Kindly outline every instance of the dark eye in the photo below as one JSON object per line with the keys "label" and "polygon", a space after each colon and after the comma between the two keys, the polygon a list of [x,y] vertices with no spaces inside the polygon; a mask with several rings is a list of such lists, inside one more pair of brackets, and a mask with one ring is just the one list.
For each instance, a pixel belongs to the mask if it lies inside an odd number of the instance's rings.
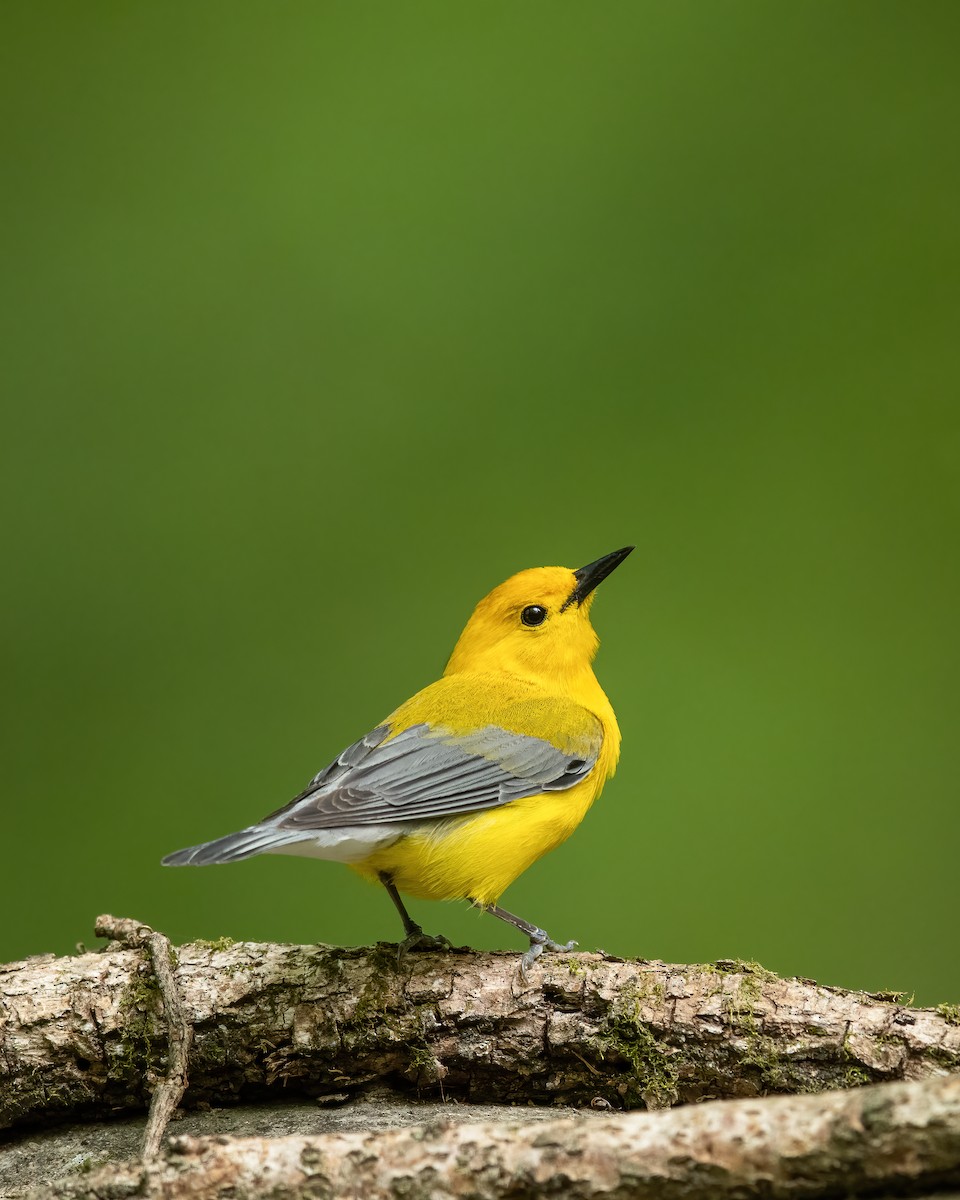
{"label": "dark eye", "polygon": [[532,605],[524,608],[521,613],[521,619],[522,623],[528,626],[539,626],[544,622],[547,616],[547,609],[538,605]]}

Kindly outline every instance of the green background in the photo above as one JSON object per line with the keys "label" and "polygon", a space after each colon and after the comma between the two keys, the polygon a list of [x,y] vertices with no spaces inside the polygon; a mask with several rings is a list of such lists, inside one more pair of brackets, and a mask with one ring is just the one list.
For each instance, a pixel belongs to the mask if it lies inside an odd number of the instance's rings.
{"label": "green background", "polygon": [[[398,936],[389,900],[339,865],[276,857],[193,872],[160,869],[163,853],[241,827],[283,803],[342,748],[438,673],[473,605],[492,585],[527,565],[581,564],[630,541],[639,549],[602,588],[593,612],[603,643],[597,666],[625,731],[621,770],[574,838],[515,883],[503,903],[585,948],[685,962],[737,956],[837,985],[915,990],[918,1002],[957,1001],[958,735],[960,164],[960,6],[953,2],[697,2],[232,3],[8,3],[2,11],[2,531],[4,818],[0,960],[90,942],[97,912],[137,916],[174,936],[357,943]],[[412,903],[425,927],[479,947],[521,948],[513,932],[464,906]]]}

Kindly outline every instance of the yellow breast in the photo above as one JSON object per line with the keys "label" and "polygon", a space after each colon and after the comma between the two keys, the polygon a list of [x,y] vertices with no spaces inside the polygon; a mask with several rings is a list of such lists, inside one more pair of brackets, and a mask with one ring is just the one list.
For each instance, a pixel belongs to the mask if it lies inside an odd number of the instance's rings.
{"label": "yellow breast", "polygon": [[562,843],[574,831],[603,786],[592,777],[566,791],[546,793],[512,802],[504,807],[441,823],[403,839],[354,868],[371,879],[377,879],[379,872],[389,873],[400,891],[422,899],[472,899],[484,904],[494,904],[509,885],[539,858]]}
{"label": "yellow breast", "polygon": [[382,872],[390,876],[399,891],[423,899],[472,899],[484,904],[494,904],[510,884],[533,863],[566,840],[578,826],[616,767],[621,737],[612,707],[591,673],[578,699],[550,693],[527,680],[482,674],[447,677],[420,693],[388,719],[394,732],[423,720],[432,724],[439,708],[445,727],[472,728],[489,724],[546,739],[572,753],[580,753],[585,733],[601,727],[602,739],[597,764],[585,780],[566,790],[545,792],[467,816],[443,819],[413,832],[353,867],[370,880],[377,880]]}

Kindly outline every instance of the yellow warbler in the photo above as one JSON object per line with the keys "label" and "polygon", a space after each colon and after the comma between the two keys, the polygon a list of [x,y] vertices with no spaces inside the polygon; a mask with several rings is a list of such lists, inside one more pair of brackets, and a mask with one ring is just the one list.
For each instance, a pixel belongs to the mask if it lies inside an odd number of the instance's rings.
{"label": "yellow warbler", "polygon": [[544,567],[521,571],[493,590],[477,606],[456,645],[441,679],[416,694],[315,776],[300,795],[258,823],[236,833],[171,854],[162,862],[174,866],[232,862],[262,853],[302,855],[346,863],[367,878],[382,881],[399,912],[406,935],[403,948],[445,941],[427,936],[409,916],[398,893],[429,899],[464,899],[515,926],[531,939],[522,964],[526,970],[545,948],[564,950],[542,929],[498,907],[496,901],[515,878],[574,831],[616,767],[621,737],[613,710],[591,668],[599,641],[588,618],[595,588],[634,548],[627,546],[581,568]]}

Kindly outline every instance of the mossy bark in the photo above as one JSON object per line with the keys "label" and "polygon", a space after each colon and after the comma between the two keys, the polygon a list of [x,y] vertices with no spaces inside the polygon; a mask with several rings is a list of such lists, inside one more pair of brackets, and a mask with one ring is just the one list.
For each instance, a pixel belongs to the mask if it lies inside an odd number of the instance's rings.
{"label": "mossy bark", "polygon": [[[394,947],[348,950],[319,946],[196,943],[179,948],[175,978],[194,1035],[185,1105],[229,1105],[273,1095],[361,1096],[372,1087],[402,1096],[511,1104],[560,1104],[612,1110],[661,1107],[694,1100],[808,1092],[879,1081],[923,1079],[960,1069],[960,1029],[950,1014],[771,974],[750,963],[690,967],[613,959],[587,954],[545,955],[527,982],[520,980],[515,956],[462,952],[410,954],[399,967]],[[168,1055],[164,1015],[147,954],[110,948],[72,958],[39,957],[0,968],[0,1129],[133,1113],[144,1109]]]}

